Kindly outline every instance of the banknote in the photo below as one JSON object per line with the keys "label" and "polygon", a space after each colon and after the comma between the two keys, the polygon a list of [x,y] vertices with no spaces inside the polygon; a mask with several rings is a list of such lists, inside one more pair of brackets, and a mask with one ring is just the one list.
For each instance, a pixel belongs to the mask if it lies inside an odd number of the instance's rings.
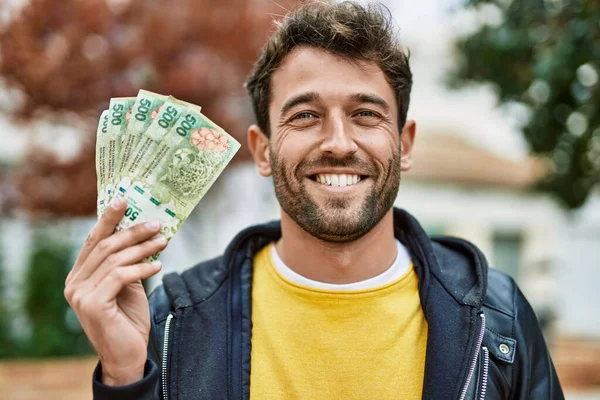
{"label": "banknote", "polygon": [[96,140],[95,164],[97,173],[97,191],[98,195],[97,202],[97,211],[99,216],[105,207],[104,200],[102,193],[107,180],[106,171],[107,145],[108,119],[109,109],[102,112],[97,129]]}
{"label": "banknote", "polygon": [[132,108],[131,113],[127,119],[127,125],[122,137],[117,174],[122,174],[128,164],[133,153],[144,131],[146,131],[154,119],[158,114],[162,105],[167,100],[166,96],[161,95],[144,90],[140,90],[136,98]]}
{"label": "banknote", "polygon": [[[169,241],[178,229],[180,222],[177,218],[174,218],[172,212],[167,208],[163,206],[147,192],[139,186],[134,184],[123,195],[127,201],[127,207],[124,216],[117,226],[115,231],[119,231],[141,223],[157,221],[161,223],[161,231],[159,234],[165,236]],[[160,254],[160,252],[143,260],[144,261],[153,261],[157,259]]]}
{"label": "banknote", "polygon": [[194,110],[187,110],[164,138],[155,154],[155,160],[142,172],[140,182],[144,187],[149,187],[153,196],[163,204],[168,204],[173,211],[179,216],[187,217],[193,208],[209,189],[212,184],[239,149],[240,144],[222,129],[204,115]]}
{"label": "banknote", "polygon": [[146,167],[152,162],[156,148],[183,113],[187,107],[185,103],[178,101],[173,97],[169,96],[164,104],[159,107],[159,111],[157,115],[153,120],[148,129],[141,133],[141,137],[136,147],[133,151],[128,163],[120,173],[120,179],[127,177],[132,180],[139,174],[140,170]]}
{"label": "banknote", "polygon": [[98,209],[100,216],[104,209],[105,205],[109,202],[112,196],[112,189],[114,185],[120,158],[121,139],[127,127],[128,116],[135,101],[136,97],[122,97],[120,98],[112,98],[109,105],[108,113],[107,139],[108,145],[106,153],[106,164],[105,168],[106,174],[106,178],[101,191],[99,191],[100,200],[102,207]]}
{"label": "banknote", "polygon": [[[190,108],[184,108],[183,113],[156,147],[153,159],[134,178],[124,177],[117,186],[118,193],[128,201],[128,213],[118,225],[116,229],[122,229],[134,223],[146,221],[149,215],[162,224],[161,234],[170,240],[239,149],[241,145],[222,129],[199,112]],[[135,212],[135,222],[131,219]]]}

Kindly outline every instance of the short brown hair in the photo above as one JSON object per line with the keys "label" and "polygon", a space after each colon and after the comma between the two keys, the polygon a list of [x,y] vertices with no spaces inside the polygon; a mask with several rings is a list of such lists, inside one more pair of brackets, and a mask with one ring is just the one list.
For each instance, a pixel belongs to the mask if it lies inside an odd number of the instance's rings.
{"label": "short brown hair", "polygon": [[277,24],[278,28],[267,42],[246,82],[246,87],[249,93],[258,125],[266,135],[270,137],[269,116],[268,110],[271,96],[270,85],[272,76],[283,60],[297,46],[310,46],[322,49],[351,62],[375,62],[382,70],[395,92],[399,113],[398,120],[400,132],[406,121],[412,83],[412,75],[409,65],[409,55],[402,47],[397,37],[389,10],[380,4],[361,5],[353,1],[335,3],[320,1],[310,1],[288,14]]}

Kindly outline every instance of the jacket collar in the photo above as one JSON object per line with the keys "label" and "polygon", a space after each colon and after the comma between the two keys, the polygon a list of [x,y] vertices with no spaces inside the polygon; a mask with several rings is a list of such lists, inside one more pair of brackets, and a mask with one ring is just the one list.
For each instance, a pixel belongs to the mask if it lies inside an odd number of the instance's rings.
{"label": "jacket collar", "polygon": [[[424,307],[427,303],[430,279],[436,279],[458,304],[480,308],[486,291],[487,281],[487,263],[482,253],[472,244],[464,240],[448,237],[438,236],[430,238],[415,218],[404,209],[394,208],[394,236],[406,246],[417,269],[417,273],[419,277],[421,302]],[[279,221],[273,221],[268,223],[249,227],[238,233],[228,246],[224,254],[224,267],[229,266],[241,252],[245,257],[251,257],[270,242],[278,240],[281,236],[281,227]]]}

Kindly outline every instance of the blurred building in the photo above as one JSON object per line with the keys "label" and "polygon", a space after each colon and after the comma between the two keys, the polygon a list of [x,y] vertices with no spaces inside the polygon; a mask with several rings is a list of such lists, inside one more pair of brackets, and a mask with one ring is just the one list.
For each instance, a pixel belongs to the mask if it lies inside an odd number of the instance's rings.
{"label": "blurred building", "polygon": [[537,163],[530,160],[521,163],[501,158],[456,138],[440,135],[423,135],[417,140],[414,171],[406,174],[396,205],[410,209],[431,234],[445,234],[463,237],[473,242],[484,252],[490,265],[511,275],[518,282],[543,321],[557,319],[556,334],[600,339],[600,314],[589,312],[591,305],[600,301],[592,286],[600,280],[600,271],[597,267],[600,257],[600,196],[596,196],[582,209],[573,214],[568,214],[545,195],[526,190],[526,186],[534,182],[537,174]]}

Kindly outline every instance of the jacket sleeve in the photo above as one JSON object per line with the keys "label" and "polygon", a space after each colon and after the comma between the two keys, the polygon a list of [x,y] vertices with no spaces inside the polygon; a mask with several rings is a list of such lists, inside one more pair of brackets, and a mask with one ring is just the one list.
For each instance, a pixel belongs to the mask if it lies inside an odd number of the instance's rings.
{"label": "jacket sleeve", "polygon": [[536,399],[559,400],[564,398],[561,386],[548,350],[537,318],[531,306],[519,288],[515,285],[513,298],[516,315],[516,325],[515,330],[518,346],[516,355],[518,367],[514,371],[515,375],[514,380],[515,384],[513,388],[512,399]]}
{"label": "jacket sleeve", "polygon": [[168,298],[162,286],[159,286],[149,297],[150,314],[151,322],[151,329],[148,347],[148,357],[145,366],[144,373],[144,377],[140,380],[129,385],[118,387],[112,387],[104,385],[101,380],[102,374],[102,367],[100,361],[97,365],[93,375],[93,400],[162,400],[161,381],[161,375],[160,370],[163,336],[164,322],[170,310]]}
{"label": "jacket sleeve", "polygon": [[93,380],[93,399],[96,400],[155,400],[160,399],[158,390],[160,377],[159,369],[156,363],[150,359],[147,359],[144,371],[144,377],[140,380],[129,385],[117,387],[113,387],[104,385],[101,380],[102,372],[102,367],[100,361],[94,371]]}

